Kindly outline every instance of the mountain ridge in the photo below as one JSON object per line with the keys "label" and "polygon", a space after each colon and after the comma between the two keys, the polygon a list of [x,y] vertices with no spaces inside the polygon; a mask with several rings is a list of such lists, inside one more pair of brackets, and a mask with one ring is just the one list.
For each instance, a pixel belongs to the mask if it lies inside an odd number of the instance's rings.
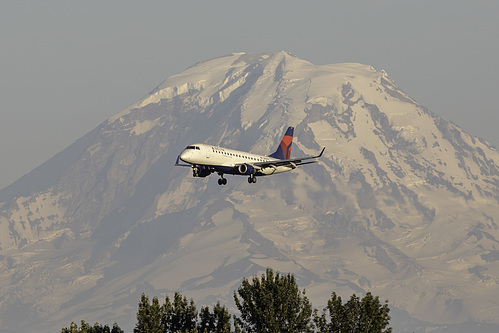
{"label": "mountain ridge", "polygon": [[[445,331],[445,326],[483,322],[496,326],[497,268],[499,152],[484,141],[475,138],[420,105],[398,88],[386,73],[362,64],[342,64],[317,66],[284,52],[257,54],[233,54],[200,63],[165,80],[147,96],[111,118],[20,180],[0,192],[0,235],[1,259],[0,308],[2,326],[16,331],[33,331],[41,319],[46,328],[60,327],[85,315],[92,321],[132,324],[141,291],[158,296],[178,290],[206,305],[217,299],[230,303],[232,292],[243,277],[254,276],[269,266],[281,271],[294,273],[315,304],[327,302],[325,295],[334,290],[343,296],[370,290],[407,315],[394,321],[416,323],[411,327],[394,326],[401,331],[412,331],[422,327]],[[177,155],[189,143],[202,142],[265,154],[272,152],[288,125],[296,126],[292,156],[312,155],[325,146],[326,150],[319,163],[284,174],[264,178],[252,187],[241,177],[229,177],[229,186],[219,188],[214,178],[195,179],[183,168],[172,168]],[[18,308],[34,318],[18,325]]]}

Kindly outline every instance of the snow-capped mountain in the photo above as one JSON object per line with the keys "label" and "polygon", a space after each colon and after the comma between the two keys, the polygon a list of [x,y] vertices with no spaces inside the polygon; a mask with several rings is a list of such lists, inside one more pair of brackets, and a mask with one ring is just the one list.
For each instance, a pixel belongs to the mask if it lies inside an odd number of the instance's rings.
{"label": "snow-capped mountain", "polygon": [[[166,80],[142,100],[120,112],[0,193],[0,328],[13,332],[56,331],[74,321],[109,323],[116,321],[128,332],[132,329],[141,292],[161,297],[178,290],[201,306],[219,301],[231,306],[233,290],[239,286],[242,278],[256,275],[271,267],[282,272],[292,272],[316,307],[325,305],[332,290],[345,297],[370,291],[391,303],[394,331],[464,332],[469,330],[487,332],[499,328],[499,225],[499,151],[424,108],[399,89],[386,73],[361,64],[314,65],[284,52],[263,54],[234,54],[200,63]],[[269,155],[275,149],[287,126],[296,126],[291,157],[313,155],[327,147],[318,164],[306,166],[284,174],[260,178],[257,184],[248,184],[245,177],[228,177],[228,186],[217,186],[217,176],[193,178],[189,169],[173,167],[179,151],[196,141]]]}

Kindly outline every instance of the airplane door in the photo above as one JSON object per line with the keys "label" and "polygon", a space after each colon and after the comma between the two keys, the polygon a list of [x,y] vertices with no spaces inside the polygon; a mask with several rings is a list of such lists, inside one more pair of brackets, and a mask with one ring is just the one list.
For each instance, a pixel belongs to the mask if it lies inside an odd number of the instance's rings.
{"label": "airplane door", "polygon": [[206,148],[206,158],[210,158],[210,149],[212,148]]}

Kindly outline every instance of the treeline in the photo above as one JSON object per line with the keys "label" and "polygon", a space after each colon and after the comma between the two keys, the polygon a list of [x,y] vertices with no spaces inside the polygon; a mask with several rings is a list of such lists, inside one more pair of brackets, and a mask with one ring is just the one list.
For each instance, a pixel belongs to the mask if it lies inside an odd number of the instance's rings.
{"label": "treeline", "polygon": [[[388,326],[390,321],[388,302],[381,303],[378,296],[374,297],[369,291],[362,299],[353,294],[347,302],[343,303],[341,297],[333,292],[326,307],[320,312],[313,308],[305,293],[299,289],[293,274],[283,275],[268,268],[264,275],[250,279],[243,279],[241,286],[234,293],[234,300],[240,315],[231,315],[226,307],[218,302],[213,308],[203,306],[198,312],[195,302],[176,292],[172,300],[167,295],[162,305],[157,297],[151,299],[143,293],[138,305],[137,320],[133,333],[252,333],[269,332],[273,333],[286,332],[292,333],[305,332],[332,333],[349,332],[392,333],[392,328]],[[63,328],[61,333],[123,333],[116,322],[112,328],[96,323],[93,327],[83,321],[80,328],[73,322],[69,328]]]}
{"label": "treeline", "polygon": [[73,322],[70,325],[70,326],[61,330],[61,333],[125,333],[119,326],[116,322],[111,329],[108,325],[102,325],[98,323],[95,323],[94,326],[89,326],[91,325],[87,323],[82,319],[80,328],[78,328],[77,324]]}

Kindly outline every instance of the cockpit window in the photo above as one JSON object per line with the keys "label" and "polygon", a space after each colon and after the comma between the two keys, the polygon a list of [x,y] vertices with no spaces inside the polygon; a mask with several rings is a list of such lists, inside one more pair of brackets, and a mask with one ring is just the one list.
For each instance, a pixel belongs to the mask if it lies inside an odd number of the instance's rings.
{"label": "cockpit window", "polygon": [[187,146],[186,149],[199,150],[200,150],[200,147],[196,146]]}

